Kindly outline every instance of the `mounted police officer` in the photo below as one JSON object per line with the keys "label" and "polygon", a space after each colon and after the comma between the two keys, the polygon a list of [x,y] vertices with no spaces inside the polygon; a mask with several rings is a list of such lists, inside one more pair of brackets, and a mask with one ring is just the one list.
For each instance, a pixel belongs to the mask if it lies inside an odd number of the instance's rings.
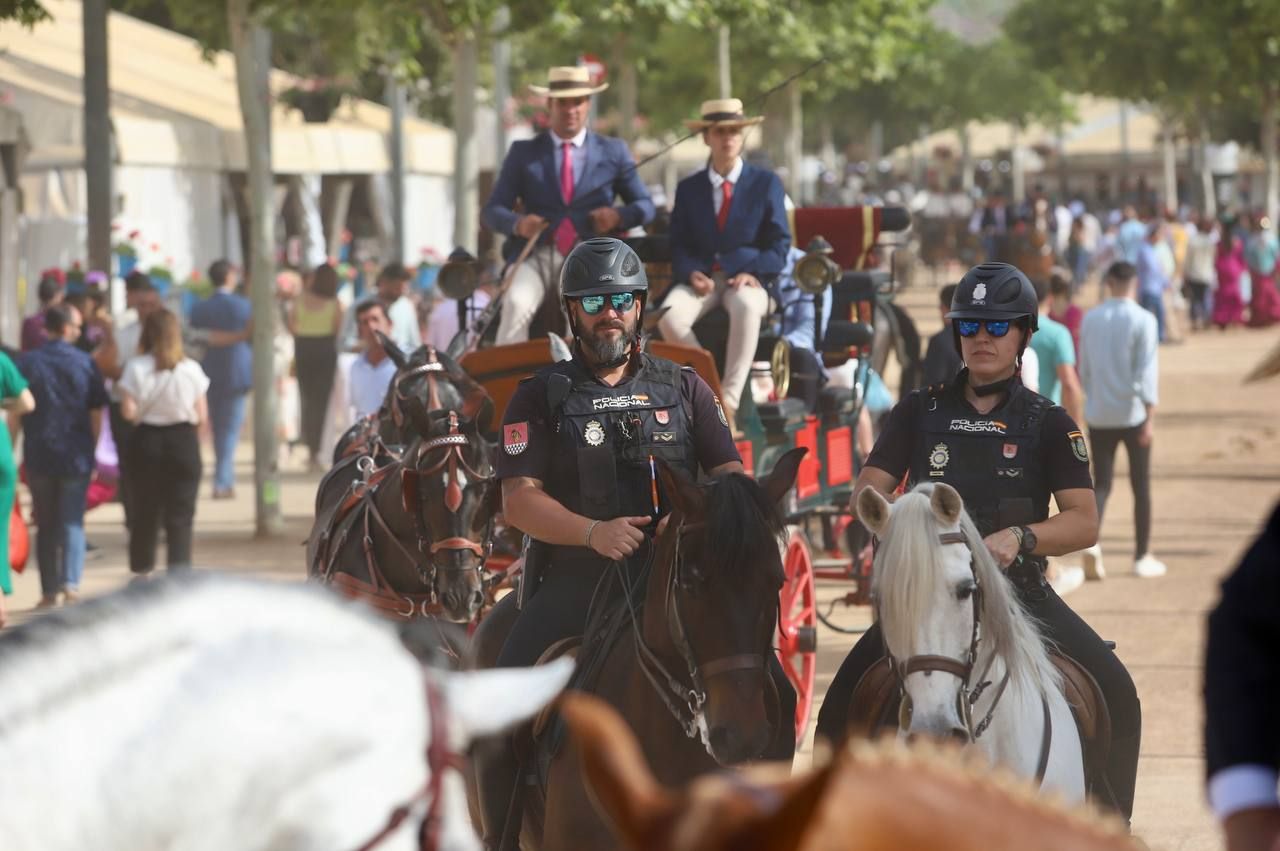
{"label": "mounted police officer", "polygon": [[[582,635],[596,585],[612,562],[622,562],[630,573],[642,565],[660,518],[668,513],[664,494],[656,491],[650,457],[660,459],[692,476],[745,472],[720,402],[696,372],[640,351],[641,317],[648,290],[646,272],[636,253],[619,239],[597,238],[579,244],[566,258],[560,282],[575,341],[573,359],[543,368],[520,384],[506,411],[498,464],[506,522],[525,532],[534,542],[527,554],[521,608],[497,661],[498,667],[531,666],[558,640]],[[494,848],[501,837],[517,769],[513,744],[508,741],[502,754],[488,753],[478,760],[485,841]],[[771,654],[771,670],[782,699],[781,718],[794,718],[794,692]],[[790,760],[795,743],[785,731],[771,758]]]}
{"label": "mounted police officer", "polygon": [[[951,381],[916,391],[898,403],[857,481],[854,495],[870,486],[889,498],[905,474],[909,488],[921,482],[944,481],[959,491],[991,554],[1007,572],[1027,610],[1041,623],[1047,638],[1089,671],[1101,686],[1111,715],[1113,736],[1106,772],[1116,808],[1128,819],[1132,812],[1141,727],[1140,705],[1132,679],[1111,648],[1055,594],[1044,578],[1046,558],[1081,550],[1097,541],[1098,520],[1084,436],[1064,409],[1024,387],[1018,378],[1022,355],[1038,325],[1038,305],[1033,285],[1018,268],[1005,263],[985,263],[970,269],[959,284],[949,312],[954,341],[966,367]],[[848,654],[826,695],[817,732],[836,741],[843,737],[852,691],[861,677],[884,653],[879,629],[874,625]],[[1056,501],[1059,513],[1049,516],[1049,496]]]}

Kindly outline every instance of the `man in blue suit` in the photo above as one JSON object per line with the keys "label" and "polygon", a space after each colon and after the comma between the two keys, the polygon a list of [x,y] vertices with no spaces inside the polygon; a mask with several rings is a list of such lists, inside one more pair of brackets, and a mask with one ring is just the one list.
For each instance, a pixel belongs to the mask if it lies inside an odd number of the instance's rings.
{"label": "man in blue suit", "polygon": [[[588,131],[590,96],[607,88],[607,84],[592,86],[586,67],[558,67],[550,69],[548,87],[530,86],[532,92],[548,97],[551,129],[529,140],[513,142],[481,218],[488,228],[509,237],[504,246],[504,258],[510,263],[530,238],[540,243],[515,275],[503,300],[496,340],[497,345],[526,341],[531,323],[549,288],[558,288],[559,271],[564,258],[579,240],[626,230],[648,223],[656,212],[625,142]],[[613,206],[618,195],[624,204]],[[519,201],[522,213],[515,211]]]}
{"label": "man in blue suit", "polygon": [[701,131],[711,153],[709,166],[682,180],[677,188],[670,226],[673,284],[662,304],[670,308],[658,324],[665,340],[699,347],[692,325],[714,308],[722,305],[729,314],[730,328],[722,380],[723,403],[732,426],[756,350],[761,323],[768,310],[769,299],[763,284],[783,270],[791,243],[782,183],[773,172],[743,163],[743,128],[760,123],[763,117],[745,117],[740,99],[704,101],[699,120],[685,122],[692,129]]}

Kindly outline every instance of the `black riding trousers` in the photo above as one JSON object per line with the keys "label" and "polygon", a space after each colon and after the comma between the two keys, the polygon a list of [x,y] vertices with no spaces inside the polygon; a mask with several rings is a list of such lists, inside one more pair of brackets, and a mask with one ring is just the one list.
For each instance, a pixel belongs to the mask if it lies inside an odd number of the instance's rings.
{"label": "black riding trousers", "polygon": [[[1106,773],[1115,797],[1115,808],[1128,820],[1132,814],[1141,731],[1141,707],[1133,680],[1115,652],[1046,583],[1027,591],[1019,587],[1018,593],[1032,616],[1039,620],[1043,632],[1062,652],[1078,661],[1097,681],[1105,697],[1111,717],[1113,738]],[[834,742],[844,738],[853,690],[865,672],[885,654],[880,629],[877,623],[864,634],[850,651],[829,687],[819,715],[817,734]]]}

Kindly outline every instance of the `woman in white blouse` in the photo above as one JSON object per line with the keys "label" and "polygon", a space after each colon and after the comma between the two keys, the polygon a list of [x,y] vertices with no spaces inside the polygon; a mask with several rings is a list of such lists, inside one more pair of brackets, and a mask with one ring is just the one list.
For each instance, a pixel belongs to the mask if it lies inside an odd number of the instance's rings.
{"label": "woman in white blouse", "polygon": [[147,316],[142,328],[138,355],[128,360],[120,380],[122,415],[136,425],[124,449],[131,496],[129,557],[131,572],[146,576],[154,567],[158,530],[163,523],[167,544],[167,566],[170,571],[190,568],[192,559],[192,530],[198,489],[202,468],[197,428],[208,418],[206,394],[210,381],[198,363],[184,356],[179,320],[171,311],[161,310]]}

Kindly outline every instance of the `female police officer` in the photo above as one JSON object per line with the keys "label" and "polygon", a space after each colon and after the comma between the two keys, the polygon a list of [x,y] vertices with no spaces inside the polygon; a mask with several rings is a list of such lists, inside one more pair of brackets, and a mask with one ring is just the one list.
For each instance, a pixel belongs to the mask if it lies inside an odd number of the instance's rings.
{"label": "female police officer", "polygon": [[[561,287],[575,340],[573,359],[544,368],[520,384],[505,413],[497,472],[501,480],[505,519],[536,542],[526,560],[522,606],[497,660],[498,667],[531,666],[555,641],[583,634],[593,593],[609,562],[641,563],[664,506],[655,505],[651,466],[636,461],[654,454],[696,478],[699,470],[711,475],[745,471],[718,400],[696,372],[640,351],[640,322],[648,286],[644,267],[629,245],[608,237],[581,242],[567,257],[561,272]],[[506,739],[499,751],[476,752],[485,843],[494,848],[502,836],[517,769],[513,743]],[[772,656],[771,671],[781,699],[780,718],[794,718],[794,692]],[[790,761],[794,751],[794,733],[786,723],[766,757]],[[509,619],[510,596],[487,617],[486,623]]]}
{"label": "female police officer", "polygon": [[[1038,301],[1031,283],[1019,269],[1004,263],[987,263],[972,268],[959,283],[949,313],[956,345],[966,366],[952,381],[913,392],[897,405],[857,481],[854,493],[871,486],[889,498],[905,474],[909,485],[942,480],[958,490],[994,558],[1007,572],[1028,610],[1042,623],[1046,636],[1090,671],[1102,688],[1111,714],[1113,739],[1106,771],[1117,809],[1128,819],[1132,810],[1141,724],[1139,700],[1128,672],[1099,636],[1056,595],[1043,576],[1047,557],[1084,549],[1097,541],[1098,521],[1084,437],[1066,412],[1022,385],[1017,377],[1022,354],[1037,326]],[[852,692],[862,674],[884,654],[879,629],[874,625],[848,654],[826,696],[817,731],[835,741],[843,737]],[[1049,516],[1049,495],[1053,495],[1060,512]]]}

